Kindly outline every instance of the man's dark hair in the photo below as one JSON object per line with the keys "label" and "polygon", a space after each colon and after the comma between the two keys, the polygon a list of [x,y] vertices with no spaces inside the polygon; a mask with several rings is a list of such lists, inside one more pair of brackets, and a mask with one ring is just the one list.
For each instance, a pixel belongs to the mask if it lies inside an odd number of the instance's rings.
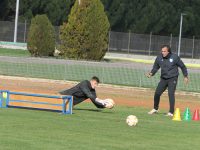
{"label": "man's dark hair", "polygon": [[100,83],[100,81],[98,77],[94,76],[90,79],[93,80],[94,80],[98,83]]}
{"label": "man's dark hair", "polygon": [[165,47],[167,48],[169,53],[173,53],[171,51],[171,49],[169,45],[163,45],[162,44],[161,49]]}

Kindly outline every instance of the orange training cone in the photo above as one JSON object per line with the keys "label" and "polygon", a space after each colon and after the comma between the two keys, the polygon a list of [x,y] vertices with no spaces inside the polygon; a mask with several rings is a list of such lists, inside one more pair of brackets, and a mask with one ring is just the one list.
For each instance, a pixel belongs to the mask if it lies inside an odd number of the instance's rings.
{"label": "orange training cone", "polygon": [[196,109],[193,115],[193,116],[192,120],[197,121],[199,121],[200,117],[199,119],[199,111],[200,110]]}
{"label": "orange training cone", "polygon": [[175,121],[181,121],[180,109],[178,108],[176,108],[174,115],[172,120]]}

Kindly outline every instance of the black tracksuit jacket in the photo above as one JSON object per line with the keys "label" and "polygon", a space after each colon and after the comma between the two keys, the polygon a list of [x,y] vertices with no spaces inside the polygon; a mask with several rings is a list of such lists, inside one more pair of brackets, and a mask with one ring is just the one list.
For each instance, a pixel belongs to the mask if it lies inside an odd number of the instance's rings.
{"label": "black tracksuit jacket", "polygon": [[73,105],[75,105],[82,102],[83,101],[89,98],[90,98],[94,105],[98,108],[102,108],[106,107],[104,105],[100,103],[95,100],[97,98],[95,89],[92,88],[91,85],[90,81],[86,80],[81,82],[80,83],[73,87],[72,88],[61,91],[59,93],[63,95],[72,95],[73,97]]}
{"label": "black tracksuit jacket", "polygon": [[169,54],[165,57],[162,56],[162,54],[158,55],[154,63],[153,68],[151,71],[152,75],[154,75],[159,69],[160,67],[161,69],[161,78],[164,79],[169,79],[174,77],[178,77],[179,73],[178,71],[178,67],[180,67],[185,78],[186,77],[188,76],[187,68],[186,67],[178,55],[171,53]]}

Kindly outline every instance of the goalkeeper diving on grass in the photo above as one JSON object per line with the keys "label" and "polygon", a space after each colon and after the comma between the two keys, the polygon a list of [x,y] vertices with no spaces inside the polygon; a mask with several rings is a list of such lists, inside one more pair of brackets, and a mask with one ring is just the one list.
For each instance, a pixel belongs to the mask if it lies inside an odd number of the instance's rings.
{"label": "goalkeeper diving on grass", "polygon": [[111,99],[106,99],[104,100],[97,98],[95,87],[96,88],[100,82],[99,78],[95,76],[93,76],[90,81],[86,80],[83,81],[79,83],[75,86],[69,89],[65,89],[65,90],[58,92],[62,95],[69,95],[73,96],[73,106],[78,104],[84,101],[89,98],[92,102],[97,108],[109,108],[109,109],[113,108],[114,104],[114,101]]}

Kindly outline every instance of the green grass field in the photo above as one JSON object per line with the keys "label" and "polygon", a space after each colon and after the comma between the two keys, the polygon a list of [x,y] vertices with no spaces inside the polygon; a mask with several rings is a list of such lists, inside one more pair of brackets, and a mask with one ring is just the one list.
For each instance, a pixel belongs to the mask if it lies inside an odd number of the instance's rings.
{"label": "green grass field", "polygon": [[29,56],[30,56],[30,55],[29,51],[26,50],[14,49],[0,48],[0,56],[11,56],[20,57],[25,56],[23,57]]}
{"label": "green grass field", "polygon": [[[77,150],[157,150],[176,150],[198,149],[200,136],[199,131],[200,122],[193,121],[189,122],[184,121],[180,122],[173,121],[169,118],[164,116],[164,111],[156,115],[151,116],[147,115],[148,109],[137,107],[132,107],[118,106],[111,110],[102,110],[96,109],[91,103],[84,103],[75,107],[73,115],[65,115],[55,112],[10,108],[6,109],[0,109],[0,117],[1,121],[0,128],[0,150],[62,150],[66,149]],[[149,87],[156,86],[159,75],[158,75],[152,79],[147,79],[144,75],[145,71],[143,68],[137,70],[128,68],[112,68],[91,66],[89,67],[83,64],[63,65],[65,64],[51,64],[10,62],[0,61],[0,75],[6,75],[32,77],[64,80],[82,80],[83,78],[88,79],[95,73],[105,83],[144,87]],[[190,84],[186,89],[189,91],[199,91],[199,84],[200,78],[198,73],[190,73],[191,80]],[[25,51],[9,51],[0,49],[0,55],[5,56],[13,56],[26,57],[30,55]],[[136,127],[129,127],[125,122],[126,117],[131,114],[136,115],[140,121]],[[180,81],[179,89],[184,87]]]}
{"label": "green grass field", "polygon": [[[173,121],[161,113],[153,116],[147,115],[147,109],[141,108],[118,106],[111,110],[102,110],[96,109],[91,103],[83,103],[76,107],[73,115],[63,115],[55,112],[20,109],[14,108],[0,109],[0,118],[1,122],[0,127],[0,149],[3,150],[46,150],[62,150],[66,149],[77,150],[153,150],[169,150],[167,149],[175,150],[175,149],[179,150],[198,149],[200,136],[199,131],[200,122],[193,121],[189,122],[181,121],[182,122]],[[139,122],[136,127],[129,127],[125,122],[126,117],[131,114],[138,116]]]}

